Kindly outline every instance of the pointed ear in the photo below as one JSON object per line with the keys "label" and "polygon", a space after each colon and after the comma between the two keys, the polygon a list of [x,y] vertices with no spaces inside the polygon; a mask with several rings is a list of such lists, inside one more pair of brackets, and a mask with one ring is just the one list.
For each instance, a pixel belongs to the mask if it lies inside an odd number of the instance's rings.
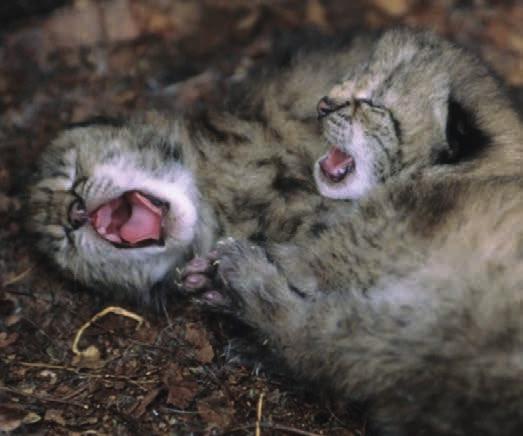
{"label": "pointed ear", "polygon": [[486,131],[482,129],[474,109],[476,108],[469,108],[451,94],[449,94],[446,106],[446,119],[444,127],[446,142],[446,146],[438,151],[435,161],[436,164],[452,164],[475,158],[490,144],[491,139]]}

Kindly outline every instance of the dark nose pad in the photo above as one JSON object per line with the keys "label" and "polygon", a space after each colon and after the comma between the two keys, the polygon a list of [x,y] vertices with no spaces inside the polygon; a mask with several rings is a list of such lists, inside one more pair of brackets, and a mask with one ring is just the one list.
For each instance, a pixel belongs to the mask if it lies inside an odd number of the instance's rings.
{"label": "dark nose pad", "polygon": [[75,229],[79,228],[83,225],[89,220],[89,216],[84,202],[80,198],[76,198],[70,205],[68,213],[68,219],[71,226]]}
{"label": "dark nose pad", "polygon": [[326,116],[335,110],[336,110],[336,106],[334,102],[330,99],[328,97],[324,96],[324,97],[320,99],[317,105],[317,109],[318,119],[320,119]]}

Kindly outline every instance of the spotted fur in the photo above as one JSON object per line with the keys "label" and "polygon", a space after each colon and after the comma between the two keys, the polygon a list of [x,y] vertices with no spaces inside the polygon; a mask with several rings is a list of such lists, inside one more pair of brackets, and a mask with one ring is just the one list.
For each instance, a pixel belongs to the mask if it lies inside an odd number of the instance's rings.
{"label": "spotted fur", "polygon": [[316,183],[324,195],[355,200],[321,212],[307,235],[286,243],[257,246],[245,240],[225,239],[219,243],[211,260],[219,261],[196,298],[202,305],[234,315],[251,326],[280,353],[299,375],[329,388],[343,398],[360,401],[370,406],[366,431],[382,435],[514,435],[523,433],[523,152],[523,126],[500,87],[477,58],[427,33],[392,31],[385,34],[369,52],[369,59],[356,67],[328,95],[336,108],[323,119],[326,138],[356,156],[356,174],[329,187],[316,176]]}
{"label": "spotted fur", "polygon": [[[354,50],[323,51],[297,55],[285,68],[259,75],[234,89],[223,104],[193,115],[175,115],[146,114],[127,121],[97,120],[76,125],[62,133],[43,154],[29,197],[28,226],[38,238],[38,247],[71,276],[92,288],[101,289],[114,296],[149,301],[151,289],[160,287],[172,291],[175,287],[176,269],[195,254],[205,254],[220,235],[227,234],[259,241],[283,241],[291,239],[327,201],[318,195],[312,179],[313,160],[323,147],[315,111],[315,101],[329,89],[346,68],[364,54],[366,39],[356,41]],[[89,224],[74,228],[68,220],[68,210],[77,199],[84,201],[88,211],[134,188],[164,200],[169,204],[168,235],[163,246],[127,249],[117,248],[99,237]]]}

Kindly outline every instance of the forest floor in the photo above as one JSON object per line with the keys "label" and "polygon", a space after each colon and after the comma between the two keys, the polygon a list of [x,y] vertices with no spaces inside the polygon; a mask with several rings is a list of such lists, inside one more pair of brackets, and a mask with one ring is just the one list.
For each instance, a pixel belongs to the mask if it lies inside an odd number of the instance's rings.
{"label": "forest floor", "polygon": [[230,347],[230,338],[244,333],[220,318],[202,314],[194,307],[178,304],[159,315],[132,305],[124,307],[145,319],[138,329],[136,320],[115,312],[95,321],[84,330],[77,351],[72,344],[81,327],[107,306],[116,304],[64,278],[36,254],[24,236],[22,202],[24,184],[33,170],[37,156],[64,125],[97,115],[124,116],[145,108],[175,109],[190,104],[205,104],[219,96],[228,80],[239,77],[270,54],[280,35],[311,27],[331,36],[356,29],[378,29],[400,24],[430,28],[479,53],[508,85],[512,96],[520,107],[523,85],[523,5],[515,1],[452,0],[440,1],[396,0],[293,0],[281,1],[203,0],[197,1],[175,0],[44,0],[36,11],[24,0],[4,0],[0,10],[0,433],[12,431],[16,434],[209,434],[255,434],[257,425],[263,435],[365,435],[365,416],[358,408],[324,396],[281,373],[244,363]]}

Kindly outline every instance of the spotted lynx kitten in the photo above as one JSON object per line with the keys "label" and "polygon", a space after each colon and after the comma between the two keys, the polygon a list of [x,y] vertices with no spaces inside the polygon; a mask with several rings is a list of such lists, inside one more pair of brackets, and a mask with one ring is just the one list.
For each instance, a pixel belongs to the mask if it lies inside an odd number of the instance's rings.
{"label": "spotted lynx kitten", "polygon": [[185,277],[204,276],[200,288],[188,290],[201,305],[236,316],[259,332],[299,375],[329,387],[343,398],[361,401],[369,405],[368,432],[384,435],[523,435],[523,130],[520,119],[484,65],[470,54],[429,34],[398,30],[385,33],[369,51],[367,59],[351,69],[317,106],[328,145],[314,164],[314,181],[324,197],[355,200],[316,216],[315,232],[301,234],[290,243],[270,243],[262,247],[247,241],[229,238],[220,241],[211,255],[188,264]]}

